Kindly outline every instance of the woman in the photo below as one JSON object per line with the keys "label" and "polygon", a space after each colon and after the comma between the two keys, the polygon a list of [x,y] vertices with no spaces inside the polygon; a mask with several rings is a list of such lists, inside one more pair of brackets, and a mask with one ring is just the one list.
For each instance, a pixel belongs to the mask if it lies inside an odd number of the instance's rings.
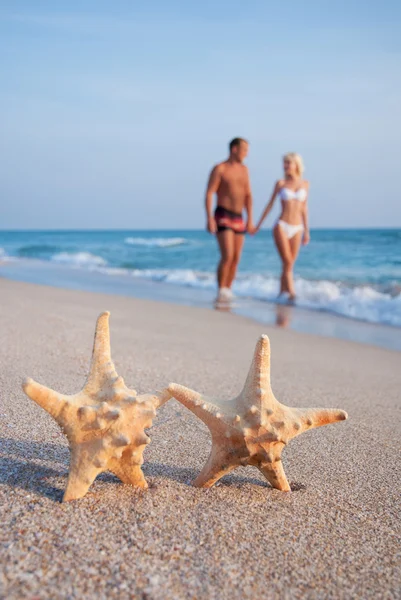
{"label": "woman", "polygon": [[295,291],[293,277],[293,268],[302,241],[305,246],[310,240],[308,221],[307,199],[309,190],[309,183],[301,178],[304,168],[301,156],[296,153],[288,153],[283,157],[284,179],[277,181],[270,199],[253,233],[257,233],[265,219],[271,210],[277,197],[281,199],[282,211],[280,217],[273,229],[273,235],[283,266],[281,278],[280,295],[287,292],[291,301],[295,300]]}

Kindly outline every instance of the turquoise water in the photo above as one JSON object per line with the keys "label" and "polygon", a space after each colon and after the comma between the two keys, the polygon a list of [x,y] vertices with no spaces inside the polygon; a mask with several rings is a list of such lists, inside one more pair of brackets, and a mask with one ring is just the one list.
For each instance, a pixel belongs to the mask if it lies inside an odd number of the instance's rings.
{"label": "turquoise water", "polygon": [[[214,271],[218,257],[216,242],[213,236],[201,231],[128,231],[114,231],[0,232],[0,259],[11,261],[36,259],[77,269],[101,272],[110,276],[111,287],[113,275],[162,281],[184,287],[211,289],[215,287]],[[401,229],[388,230],[314,230],[309,246],[302,248],[296,267],[297,304],[304,308],[335,313],[359,320],[401,326]],[[243,255],[234,291],[238,295],[270,302],[275,300],[279,287],[280,262],[269,231],[264,231],[254,237],[246,237]]]}

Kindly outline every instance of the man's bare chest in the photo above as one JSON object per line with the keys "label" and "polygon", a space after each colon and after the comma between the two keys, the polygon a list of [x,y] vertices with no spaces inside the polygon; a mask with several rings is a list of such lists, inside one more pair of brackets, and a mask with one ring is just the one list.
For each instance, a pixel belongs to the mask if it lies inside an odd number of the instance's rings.
{"label": "man's bare chest", "polygon": [[221,179],[221,183],[224,187],[233,188],[245,188],[246,184],[246,177],[244,171],[235,171],[234,170],[223,173]]}

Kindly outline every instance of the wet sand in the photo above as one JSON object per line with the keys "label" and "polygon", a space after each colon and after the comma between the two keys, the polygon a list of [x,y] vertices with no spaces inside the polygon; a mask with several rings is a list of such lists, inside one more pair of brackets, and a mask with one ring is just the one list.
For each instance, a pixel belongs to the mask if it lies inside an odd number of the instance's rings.
{"label": "wet sand", "polygon": [[[401,474],[399,455],[401,370],[400,353],[370,346],[265,326],[233,314],[130,298],[58,289],[0,279],[0,556],[1,562],[0,597],[9,599],[32,598],[177,598],[398,598],[401,591],[399,501]],[[110,309],[112,354],[118,372],[138,393],[154,391],[173,381],[228,399],[240,390],[248,370],[257,336],[267,332],[272,343],[272,385],[277,398],[287,405],[343,408],[350,420],[311,431],[291,442],[283,453],[283,463],[293,491],[287,494],[272,489],[254,467],[239,468],[210,490],[198,490],[189,485],[207,459],[211,441],[206,427],[174,399],[161,408],[150,432],[152,442],[145,452],[144,471],[150,488],[139,493],[107,473],[98,478],[85,498],[65,505],[60,503],[66,482],[69,455],[66,440],[51,417],[22,394],[20,382],[27,375],[61,392],[72,393],[81,388],[86,376],[97,314]]]}

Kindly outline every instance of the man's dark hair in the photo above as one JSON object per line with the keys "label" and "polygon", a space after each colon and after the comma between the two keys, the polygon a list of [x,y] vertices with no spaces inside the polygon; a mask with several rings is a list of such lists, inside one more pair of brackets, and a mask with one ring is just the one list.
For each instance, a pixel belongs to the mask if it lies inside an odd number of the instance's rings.
{"label": "man's dark hair", "polygon": [[233,139],[232,139],[229,145],[230,153],[234,147],[238,147],[241,143],[242,142],[249,143],[243,138],[237,137]]}

